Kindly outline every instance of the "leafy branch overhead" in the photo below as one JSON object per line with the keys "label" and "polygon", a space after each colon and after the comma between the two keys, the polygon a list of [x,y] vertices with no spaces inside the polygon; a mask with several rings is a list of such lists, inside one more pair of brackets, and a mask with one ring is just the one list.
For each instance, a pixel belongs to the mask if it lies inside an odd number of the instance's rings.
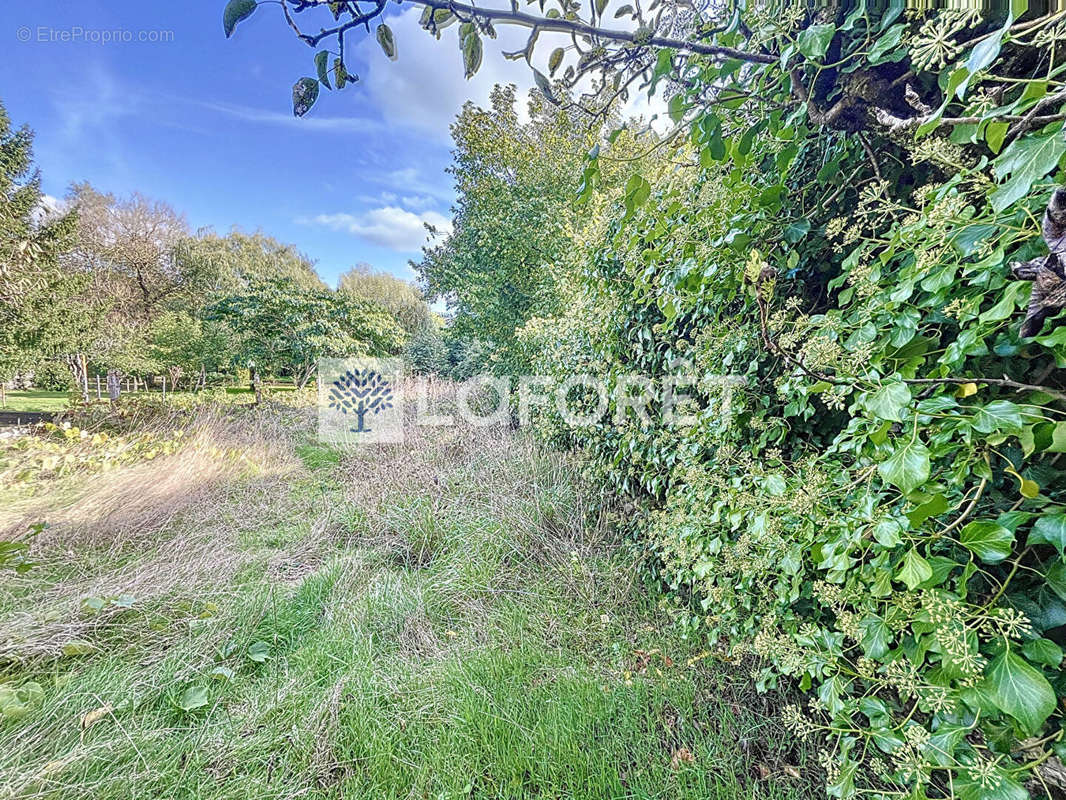
{"label": "leafy branch overhead", "polygon": [[[1032,172],[1049,162],[1051,143],[1035,153],[1032,145],[1012,146],[1023,132],[1063,121],[1066,92],[1012,92],[988,74],[987,66],[1002,55],[1037,47],[1057,18],[1023,19],[1026,3],[1016,0],[1001,19],[984,19],[971,12],[956,12],[941,19],[907,22],[899,5],[875,13],[864,1],[834,11],[832,7],[808,10],[798,3],[783,7],[779,28],[799,23],[793,34],[765,30],[758,6],[746,11],[742,5],[616,4],[595,0],[586,6],[574,0],[541,0],[532,14],[515,3],[491,8],[448,0],[410,0],[423,8],[421,27],[438,38],[449,26],[459,23],[459,49],[467,78],[476,73],[483,59],[483,38],[495,38],[498,25],[517,26],[530,31],[524,48],[504,55],[529,62],[537,86],[553,101],[580,86],[585,105],[608,105],[638,89],[652,94],[669,85],[671,116],[678,122],[697,123],[717,106],[734,111],[742,106],[750,114],[781,113],[789,122],[887,136],[958,128],[971,138],[984,139],[995,153],[1008,146],[996,169],[1007,185],[998,201],[1005,205],[1024,193]],[[397,41],[385,20],[387,0],[370,3],[278,0],[285,20],[298,38],[313,48],[332,42],[334,50],[319,50],[315,57],[317,78],[301,78],[294,88],[293,113],[304,115],[317,99],[307,80],[340,88],[358,79],[345,67],[346,38],[354,31],[372,32],[388,58],[398,58]],[[255,0],[230,0],[223,13],[226,35],[256,10]],[[534,61],[541,34],[565,34],[570,43],[554,47],[545,59]],[[932,66],[944,69],[942,81],[928,81]],[[977,91],[991,82],[994,93]]]}

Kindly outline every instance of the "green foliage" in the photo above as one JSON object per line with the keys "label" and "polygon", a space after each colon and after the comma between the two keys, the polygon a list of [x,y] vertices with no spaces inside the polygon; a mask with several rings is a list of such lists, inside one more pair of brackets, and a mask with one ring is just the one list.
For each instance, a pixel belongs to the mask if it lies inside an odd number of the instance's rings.
{"label": "green foliage", "polygon": [[224,8],[223,17],[223,22],[224,32],[227,38],[232,36],[237,24],[250,16],[257,9],[257,2],[254,0],[229,0]]}
{"label": "green foliage", "polygon": [[14,130],[4,108],[0,104],[0,378],[8,378],[14,371],[27,368],[40,360],[77,351],[77,342],[89,334],[98,319],[92,308],[75,300],[88,283],[86,277],[61,268],[59,258],[72,246],[77,218],[72,214],[57,214],[44,208],[39,175],[34,169],[32,159],[33,133],[27,126]]}
{"label": "green foliage", "polygon": [[206,303],[211,293],[231,293],[246,289],[249,282],[258,280],[285,279],[293,280],[303,289],[325,288],[308,257],[294,248],[260,232],[250,234],[234,229],[223,237],[209,230],[182,239],[176,246],[174,256],[184,274],[195,277],[190,282],[195,291],[193,305]]}
{"label": "green foliage", "polygon": [[[607,213],[597,227],[595,206],[572,241],[584,249],[556,317],[530,319],[518,336],[538,370],[558,378],[590,373],[613,387],[623,375],[693,376],[699,411],[691,427],[603,423],[571,428],[548,412],[538,421],[544,434],[587,452],[593,476],[644,509],[634,522],[658,557],[651,573],[670,594],[680,626],[733,653],[758,655],[757,686],[795,685],[811,694],[807,704],[785,710],[795,735],[821,742],[832,797],[879,791],[973,798],[1024,797],[1033,765],[1058,757],[1064,685],[1060,665],[1066,591],[1066,483],[1058,467],[1064,393],[1054,370],[1066,363],[1066,341],[1055,317],[1031,340],[1018,337],[1030,284],[1014,279],[1008,264],[1044,254],[1038,222],[1066,153],[1061,118],[1027,127],[1025,115],[1050,94],[1046,79],[1062,67],[1040,55],[1038,34],[1005,37],[1013,22],[942,11],[928,25],[865,13],[818,25],[778,24],[772,64],[705,63],[670,110],[691,134],[672,159],[700,169],[666,171],[656,158],[644,158],[622,187],[599,189]],[[913,68],[913,91],[941,107],[909,122],[863,112],[860,136],[833,128],[825,95],[799,105],[791,89],[798,80],[826,92],[821,67],[784,71],[781,63],[795,52],[866,80],[891,80]],[[595,203],[596,170],[628,152],[604,144],[585,167],[584,198]],[[1055,117],[1065,103],[1061,96],[1038,109]],[[1024,30],[1062,36],[1032,19]],[[948,44],[931,62],[934,35]],[[755,16],[751,30],[770,30],[770,21]],[[837,88],[845,107],[856,83]],[[722,390],[721,375],[737,381],[732,393]]]}
{"label": "green foliage", "polygon": [[220,299],[208,309],[208,319],[223,321],[236,335],[235,356],[244,365],[254,364],[260,374],[290,375],[297,387],[302,388],[313,375],[320,357],[382,356],[398,354],[404,339],[402,329],[383,307],[373,302],[355,299],[338,292],[302,288],[293,281],[283,279],[269,282],[251,281],[246,293],[231,295]]}
{"label": "green foliage", "polygon": [[183,312],[166,312],[153,322],[150,332],[147,350],[148,356],[160,369],[168,370],[173,377],[172,386],[178,385],[183,373],[190,385],[194,385],[202,370],[213,373],[221,370],[233,361],[233,350],[229,332],[224,325],[208,320],[203,321]]}
{"label": "green foliage", "polygon": [[532,120],[523,124],[516,113],[514,87],[493,89],[491,110],[467,104],[452,129],[456,145],[453,172],[459,197],[453,231],[442,244],[428,250],[417,269],[430,298],[445,298],[454,314],[453,327],[455,336],[485,343],[494,355],[489,370],[519,370],[523,368],[513,333],[532,316],[550,313],[559,308],[554,267],[567,255],[567,226],[574,217],[572,199],[580,162],[589,145],[564,113],[535,100],[531,106]]}
{"label": "green foliage", "polygon": [[358,264],[340,276],[338,283],[338,292],[357,298],[379,304],[388,310],[410,337],[423,327],[433,323],[435,317],[416,286],[389,273],[375,271],[369,264]]}
{"label": "green foliage", "polygon": [[66,365],[54,360],[47,360],[35,365],[33,369],[33,384],[36,388],[56,392],[66,392],[75,389],[75,383],[70,370]]}
{"label": "green foliage", "polygon": [[404,362],[416,374],[435,374],[442,373],[447,367],[448,362],[445,344],[438,325],[430,322],[414,332],[404,351]]}

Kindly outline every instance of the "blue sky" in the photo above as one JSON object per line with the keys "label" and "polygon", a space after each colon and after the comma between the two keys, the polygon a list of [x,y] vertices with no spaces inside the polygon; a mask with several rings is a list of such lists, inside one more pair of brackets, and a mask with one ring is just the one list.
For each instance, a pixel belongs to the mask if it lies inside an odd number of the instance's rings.
{"label": "blue sky", "polygon": [[[15,124],[29,123],[36,133],[35,154],[46,193],[61,197],[71,182],[87,180],[100,190],[122,194],[136,191],[168,203],[186,216],[192,230],[209,226],[224,234],[234,224],[248,231],[259,229],[299,248],[315,261],[320,275],[332,285],[339,273],[361,261],[410,279],[409,259],[417,257],[424,233],[420,221],[446,222],[454,196],[450,178],[444,171],[450,160],[448,125],[466,98],[484,104],[495,81],[531,85],[528,66],[501,58],[500,50],[521,48],[525,34],[516,29],[487,44],[484,67],[472,81],[465,81],[453,29],[439,42],[417,28],[418,7],[393,5],[388,13],[398,41],[399,61],[389,62],[374,40],[359,32],[348,40],[349,68],[359,74],[361,82],[340,92],[323,92],[316,107],[303,120],[292,117],[290,91],[297,77],[314,74],[313,51],[297,40],[285,24],[278,5],[263,5],[226,41],[221,28],[222,0],[50,0],[38,3],[0,3],[0,32],[6,69],[0,74],[0,98]],[[128,31],[135,41],[103,43],[91,31]],[[170,41],[140,42],[141,32],[165,31]]]}

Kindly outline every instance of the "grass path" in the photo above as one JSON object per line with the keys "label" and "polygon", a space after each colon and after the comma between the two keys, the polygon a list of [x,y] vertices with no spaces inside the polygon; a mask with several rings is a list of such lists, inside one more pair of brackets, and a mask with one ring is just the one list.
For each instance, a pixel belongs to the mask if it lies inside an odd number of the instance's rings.
{"label": "grass path", "polygon": [[180,465],[204,456],[193,444],[171,457],[63,493],[65,509],[37,506],[61,521],[34,546],[38,565],[24,576],[0,579],[0,704],[10,711],[0,723],[0,797],[41,798],[781,798],[813,795],[817,781],[767,707],[774,701],[749,693],[747,676],[719,665],[677,637],[645,597],[632,566],[610,543],[608,528],[592,519],[569,465],[505,433],[455,429],[424,432],[404,447],[341,453],[313,442],[300,415],[270,419],[209,422],[212,442],[242,443],[231,470]]}

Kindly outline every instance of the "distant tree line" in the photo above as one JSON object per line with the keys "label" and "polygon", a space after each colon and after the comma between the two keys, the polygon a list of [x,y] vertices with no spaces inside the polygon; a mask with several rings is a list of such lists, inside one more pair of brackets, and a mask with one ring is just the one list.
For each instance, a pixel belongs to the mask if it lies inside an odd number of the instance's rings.
{"label": "distant tree line", "polygon": [[33,132],[26,126],[15,128],[0,105],[0,382],[31,373],[45,388],[84,388],[93,376],[107,373],[116,385],[126,377],[167,375],[168,385],[182,390],[258,375],[290,380],[300,388],[313,379],[318,358],[358,355],[391,356],[409,353],[416,370],[430,372],[446,368],[441,322],[414,285],[362,263],[344,275],[336,291],[324,285],[306,254],[259,231],[249,233],[236,229],[223,236],[211,230],[191,231],[184,217],[169,205],[140,195],[119,198],[85,183],[74,183],[61,203],[45,198],[32,156]]}

